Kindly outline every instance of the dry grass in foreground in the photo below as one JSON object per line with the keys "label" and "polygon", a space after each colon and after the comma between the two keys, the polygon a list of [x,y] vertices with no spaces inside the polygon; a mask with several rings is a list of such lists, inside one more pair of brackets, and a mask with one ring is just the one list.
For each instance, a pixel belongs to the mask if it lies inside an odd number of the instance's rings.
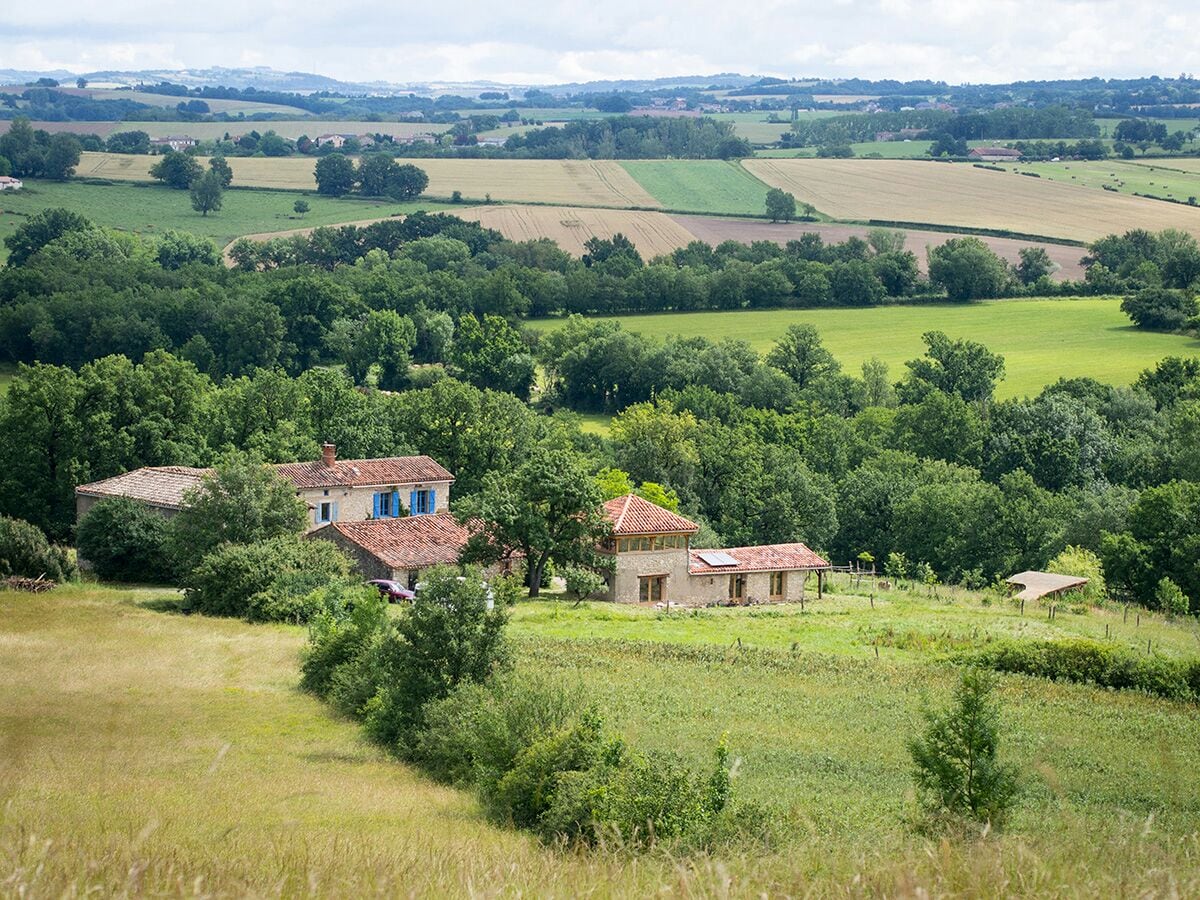
{"label": "dry grass in foreground", "polygon": [[632,858],[616,851],[581,855],[544,848],[518,833],[486,825],[466,795],[438,787],[361,743],[353,724],[332,719],[318,702],[296,691],[296,656],[303,639],[302,630],[175,615],[161,610],[161,593],[69,588],[38,596],[0,593],[0,895],[28,897],[75,895],[348,896],[375,894],[418,896],[867,896],[1193,896],[1200,892],[1200,844],[1196,837],[1166,839],[1143,819],[1115,821],[1105,833],[1075,829],[1031,843],[1014,836],[958,842],[923,841],[896,829],[858,847],[835,843],[796,823],[800,839],[780,853],[749,847],[725,859]]}

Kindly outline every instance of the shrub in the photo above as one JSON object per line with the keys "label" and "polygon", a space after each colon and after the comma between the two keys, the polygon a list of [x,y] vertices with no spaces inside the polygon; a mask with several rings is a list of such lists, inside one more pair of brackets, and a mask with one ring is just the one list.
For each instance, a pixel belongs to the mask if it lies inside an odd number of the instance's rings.
{"label": "shrub", "polygon": [[1138,327],[1152,329],[1173,330],[1185,327],[1189,318],[1197,314],[1197,303],[1195,298],[1186,291],[1157,287],[1148,287],[1122,299],[1121,308]]}
{"label": "shrub", "polygon": [[581,692],[539,677],[504,673],[483,684],[472,682],[460,684],[446,698],[430,703],[425,710],[425,724],[414,744],[413,759],[438,780],[459,785],[473,784],[488,796],[522,751],[544,735],[558,731],[582,711]]}
{"label": "shrub", "polygon": [[1155,594],[1155,602],[1158,609],[1170,616],[1183,616],[1189,613],[1189,602],[1187,597],[1176,583],[1168,577],[1163,577],[1157,584]]}
{"label": "shrub", "polygon": [[1083,639],[1050,641],[1018,640],[999,641],[965,659],[998,671],[1017,673],[1060,680],[1089,683],[1108,688],[1136,690],[1173,699],[1200,699],[1196,672],[1200,670],[1200,659],[1190,661],[1136,654],[1126,649]]}
{"label": "shrub", "polygon": [[354,661],[376,634],[382,630],[387,620],[387,602],[372,589],[369,596],[365,594],[354,603],[343,609],[327,609],[310,619],[308,646],[303,655],[301,666],[301,687],[323,698],[328,697],[336,672]]}
{"label": "shrub", "polygon": [[385,633],[378,651],[382,685],[367,705],[366,730],[373,739],[404,756],[410,751],[416,733],[423,723],[423,709],[427,703],[445,697],[461,682],[484,682],[494,671],[507,666],[509,657],[504,632],[508,612],[502,607],[488,608],[488,588],[478,569],[469,568],[462,577],[454,567],[438,567],[427,571],[417,598]]}
{"label": "shrub", "polygon": [[980,669],[968,669],[955,689],[954,704],[944,711],[925,709],[926,728],[923,734],[909,742],[909,751],[913,760],[916,780],[928,811],[935,814],[946,812],[999,824],[1014,801],[1017,791],[1015,771],[999,760],[1000,707],[993,695],[993,678]]}
{"label": "shrub", "polygon": [[[224,544],[209,554],[184,578],[186,610],[210,615],[248,617],[252,614],[260,618],[273,608],[290,610],[288,614],[304,615],[299,606],[283,604],[282,598],[307,594],[332,581],[348,578],[351,562],[336,546],[327,541],[285,536],[249,544]],[[268,597],[254,597],[264,593],[272,595]]]}
{"label": "shrub", "polygon": [[1052,560],[1048,563],[1047,572],[1088,578],[1088,584],[1074,592],[1094,605],[1104,600],[1106,596],[1106,585],[1102,560],[1097,554],[1085,548],[1074,546],[1068,546]]}
{"label": "shrub", "polygon": [[221,462],[213,475],[205,477],[200,486],[185,495],[183,507],[170,523],[168,547],[173,563],[180,573],[188,573],[207,555],[224,543],[248,544],[284,535],[297,535],[303,531],[307,517],[306,505],[296,496],[294,487],[271,469],[252,457],[236,456]]}
{"label": "shrub", "polygon": [[124,497],[102,499],[91,507],[80,521],[77,531],[77,546],[80,557],[88,562],[99,578],[112,581],[162,583],[172,581],[174,575],[165,550],[168,522],[164,516],[141,503]]}
{"label": "shrub", "polygon": [[603,577],[591,569],[578,566],[567,566],[562,573],[568,594],[577,600],[581,601],[603,589],[607,583]]}
{"label": "shrub", "polygon": [[51,544],[40,529],[24,520],[0,516],[0,577],[18,576],[32,578],[44,577],[54,581],[66,580],[74,575],[75,568],[64,549]]}
{"label": "shrub", "polygon": [[[587,712],[577,721],[556,730],[527,746],[515,759],[512,768],[499,779],[493,791],[485,794],[485,804],[493,818],[552,837],[557,834],[583,834],[591,817],[590,806],[587,801],[598,775],[596,771],[601,765],[616,766],[625,752],[620,738],[605,738],[600,717],[593,712]],[[556,796],[559,785],[566,780],[575,786],[560,797]],[[541,821],[553,807],[554,811],[545,822]]]}

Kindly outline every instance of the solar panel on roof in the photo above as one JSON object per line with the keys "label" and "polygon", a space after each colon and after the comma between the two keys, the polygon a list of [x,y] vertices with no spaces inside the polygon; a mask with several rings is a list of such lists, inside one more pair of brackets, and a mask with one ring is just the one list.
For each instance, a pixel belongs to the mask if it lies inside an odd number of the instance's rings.
{"label": "solar panel on roof", "polygon": [[700,558],[707,564],[714,567],[729,566],[735,566],[739,564],[737,559],[724,552],[712,551],[706,551],[698,554]]}

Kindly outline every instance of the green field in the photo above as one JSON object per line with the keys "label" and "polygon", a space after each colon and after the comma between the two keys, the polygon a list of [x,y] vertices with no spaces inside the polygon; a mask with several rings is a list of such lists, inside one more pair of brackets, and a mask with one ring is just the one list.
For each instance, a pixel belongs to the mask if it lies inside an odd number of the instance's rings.
{"label": "green field", "polygon": [[768,187],[735,162],[716,160],[654,160],[650,161],[622,161],[621,166],[667,209],[675,211],[762,215],[765,208],[765,199]]}
{"label": "green field", "polygon": [[1033,162],[1004,166],[1019,172],[1032,172],[1044,179],[1080,185],[1097,189],[1114,189],[1122,193],[1148,195],[1186,202],[1189,197],[1200,198],[1200,173],[1172,167],[1172,163],[1177,161],[1169,158],[1155,161],[1136,162],[1111,160],[1088,162],[1077,161],[1065,162]]}
{"label": "green field", "polygon": [[[932,653],[869,653],[872,630],[890,627],[979,641],[990,630],[1071,633],[1130,626],[1117,612],[1061,613],[1052,625],[1032,607],[1022,621],[1010,605],[897,593],[870,608],[865,597],[831,596],[821,605],[665,614],[604,605],[533,602],[517,605],[512,628],[518,667],[579,685],[612,725],[642,749],[669,749],[704,765],[719,735],[729,733],[736,797],[763,804],[786,825],[774,846],[742,845],[711,856],[556,851],[516,831],[489,825],[468,794],[440,787],[371,748],[356,729],[295,688],[304,629],[177,615],[168,592],[67,588],[43,596],[0,593],[0,882],[14,896],[206,894],[210,895],[603,896],[1193,896],[1200,888],[1197,834],[1200,758],[1193,707],[1143,696],[1019,677],[1003,678],[1004,754],[1020,768],[1024,791],[1007,830],[984,837],[924,837],[904,824],[915,808],[905,739],[916,729],[923,698],[944,699],[955,673]],[[1193,640],[1186,628],[1146,619],[1141,627],[1165,645]]]}
{"label": "green field", "polygon": [[[75,182],[37,182],[28,182],[25,190],[4,195],[0,202],[0,241],[22,224],[26,217],[48,207],[64,207],[80,213],[98,224],[145,235],[156,235],[172,229],[208,236],[222,246],[240,235],[313,227],[381,217],[440,205],[431,202],[407,203],[328,198],[313,194],[304,196],[312,210],[300,218],[291,209],[301,195],[295,192],[230,190],[225,193],[223,209],[204,218],[191,208],[188,192],[157,186],[125,184],[100,185]],[[7,250],[0,245],[0,259],[7,257]]]}
{"label": "green field", "polygon": [[0,396],[4,396],[15,377],[15,368],[6,364],[0,364]]}
{"label": "green field", "polygon": [[[1061,377],[1089,376],[1110,384],[1129,384],[1142,371],[1168,355],[1200,355],[1200,339],[1133,329],[1115,299],[1086,299],[995,301],[960,305],[892,306],[867,309],[778,310],[678,313],[617,317],[627,330],[658,337],[670,334],[746,340],[758,351],[767,352],[790,324],[808,322],[817,326],[825,343],[847,371],[856,375],[862,363],[875,355],[887,363],[896,380],[904,373],[904,362],[923,353],[922,332],[940,330],[955,338],[968,338],[982,343],[1006,358],[1006,378],[997,389],[1000,397],[1031,395]],[[541,320],[529,324],[540,329],[558,328],[561,320]]]}

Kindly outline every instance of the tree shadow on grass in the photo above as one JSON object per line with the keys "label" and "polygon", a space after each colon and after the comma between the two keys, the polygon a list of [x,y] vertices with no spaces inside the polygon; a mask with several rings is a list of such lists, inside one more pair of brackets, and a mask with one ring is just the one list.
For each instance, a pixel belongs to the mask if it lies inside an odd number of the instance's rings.
{"label": "tree shadow on grass", "polygon": [[188,613],[184,607],[184,598],[180,596],[163,596],[133,601],[133,605],[141,609],[170,614],[184,615]]}

